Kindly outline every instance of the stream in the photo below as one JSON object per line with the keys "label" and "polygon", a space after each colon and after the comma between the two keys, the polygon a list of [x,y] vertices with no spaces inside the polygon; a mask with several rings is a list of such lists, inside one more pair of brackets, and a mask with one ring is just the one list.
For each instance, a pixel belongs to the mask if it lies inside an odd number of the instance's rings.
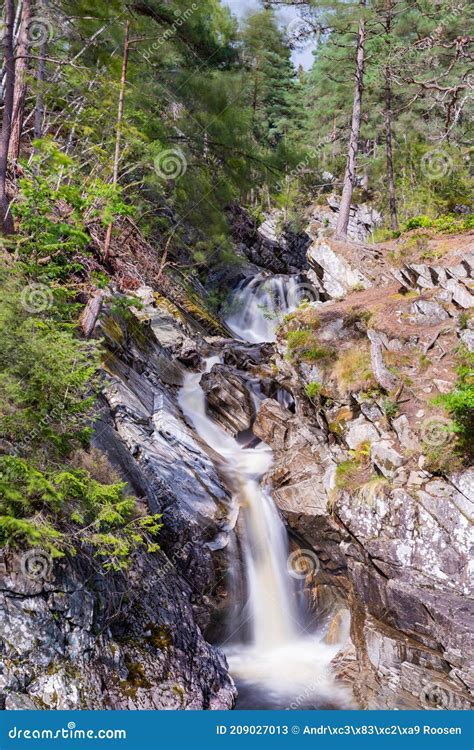
{"label": "stream", "polygon": [[[301,575],[294,575],[287,531],[269,490],[261,481],[273,462],[271,449],[261,442],[248,447],[228,433],[207,415],[205,394],[200,385],[202,373],[188,372],[179,395],[179,406],[204,442],[223,459],[224,470],[233,494],[237,523],[229,547],[229,554],[235,558],[228,562],[234,576],[240,571],[236,534],[241,550],[243,577],[241,588],[245,593],[243,602],[232,602],[227,640],[221,645],[227,656],[231,673],[239,692],[238,709],[342,708],[350,706],[350,699],[345,690],[335,684],[328,666],[341,646],[325,644],[325,632],[312,624],[308,609],[304,603]],[[227,324],[239,339],[255,343],[274,340],[277,326],[282,317],[296,308],[298,301],[297,285],[291,277],[275,277],[263,280],[257,277],[237,290]],[[206,359],[205,372],[221,361],[219,355]],[[239,589],[239,585],[229,587],[230,595]]]}

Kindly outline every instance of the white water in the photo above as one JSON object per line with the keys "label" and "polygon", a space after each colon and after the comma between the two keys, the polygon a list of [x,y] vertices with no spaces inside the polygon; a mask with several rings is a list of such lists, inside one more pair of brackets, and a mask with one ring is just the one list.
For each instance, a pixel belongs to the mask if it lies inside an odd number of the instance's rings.
{"label": "white water", "polygon": [[[246,581],[247,601],[243,612],[250,634],[245,643],[224,645],[228,658],[231,673],[238,684],[265,695],[269,707],[300,707],[304,704],[348,704],[346,693],[334,685],[328,666],[339,647],[324,644],[323,635],[306,632],[295,594],[296,581],[290,574],[288,566],[289,549],[286,530],[269,492],[261,487],[261,479],[272,465],[272,453],[268,446],[261,444],[251,449],[245,448],[207,415],[205,394],[200,386],[201,373],[188,373],[178,397],[180,408],[192,423],[200,436],[223,460],[224,468],[240,510],[239,532],[243,553]],[[269,328],[265,333],[259,308],[250,303],[239,329],[239,336],[243,338],[245,321],[252,326],[252,314],[258,337],[271,335]],[[206,361],[206,372],[220,359],[214,356]],[[242,617],[235,624],[235,630],[241,632]],[[286,290],[281,299],[289,299]]]}
{"label": "white water", "polygon": [[253,343],[257,343],[275,340],[277,329],[286,314],[296,309],[303,296],[303,288],[294,277],[277,276],[267,277],[258,274],[250,282],[246,278],[238,287],[232,298],[230,313],[226,320],[227,325],[239,339]]}

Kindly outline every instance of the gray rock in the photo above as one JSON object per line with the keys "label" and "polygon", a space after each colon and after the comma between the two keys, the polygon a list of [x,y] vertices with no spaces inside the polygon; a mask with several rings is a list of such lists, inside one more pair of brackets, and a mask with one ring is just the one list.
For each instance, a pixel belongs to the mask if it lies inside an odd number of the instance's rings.
{"label": "gray rock", "polygon": [[308,260],[311,268],[316,275],[321,287],[329,299],[338,299],[344,297],[349,290],[358,285],[367,288],[371,286],[370,282],[357,269],[353,269],[343,257],[336,254],[327,242],[318,241],[311,246],[308,251]]}
{"label": "gray rock", "polygon": [[469,329],[465,329],[460,334],[460,338],[463,343],[467,348],[469,352],[474,352],[474,331]]}
{"label": "gray rock", "polygon": [[395,432],[402,447],[407,450],[416,450],[418,446],[418,442],[410,427],[408,419],[405,415],[402,415],[391,422]]}
{"label": "gray rock", "polygon": [[362,417],[359,418],[349,423],[347,431],[345,435],[345,441],[350,449],[355,449],[363,443],[367,442],[371,443],[375,441],[379,440],[380,436],[377,430],[373,424]]}
{"label": "gray rock", "polygon": [[403,457],[393,448],[393,444],[385,440],[384,440],[371,444],[371,461],[381,471],[383,475],[389,478],[394,476],[395,471],[403,465],[404,461]]}

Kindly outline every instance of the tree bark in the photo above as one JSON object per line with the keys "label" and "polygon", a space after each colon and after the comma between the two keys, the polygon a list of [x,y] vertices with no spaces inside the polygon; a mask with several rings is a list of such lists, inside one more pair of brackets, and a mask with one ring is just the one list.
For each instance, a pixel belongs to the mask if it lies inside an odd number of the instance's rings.
{"label": "tree bark", "polygon": [[[389,199],[390,223],[392,231],[398,231],[399,229],[397,210],[396,189],[394,176],[393,155],[392,121],[393,117],[392,108],[392,87],[390,66],[387,64],[384,69],[385,90],[384,95],[385,103],[384,112],[386,155],[386,165]],[[386,32],[388,43],[390,45],[390,38],[392,22],[392,0],[387,0],[386,10],[387,14],[386,21]]]}
{"label": "tree bark", "polygon": [[9,204],[6,187],[8,163],[8,155],[12,124],[15,78],[15,68],[13,50],[14,0],[5,0],[5,25],[3,43],[4,66],[6,72],[4,94],[4,101],[2,125],[0,136],[0,233],[9,234],[13,232],[13,221],[9,209]]}
{"label": "tree bark", "polygon": [[29,48],[28,29],[31,18],[31,5],[30,0],[23,0],[20,32],[17,50],[15,66],[15,81],[12,126],[9,148],[9,156],[14,162],[18,159],[20,152],[20,146],[23,124],[24,107],[25,103],[27,88],[27,76],[29,65]]}
{"label": "tree bark", "polygon": [[359,20],[356,53],[356,65],[354,93],[352,115],[347,162],[336,230],[336,237],[340,239],[346,239],[353,191],[356,184],[356,169],[361,120],[361,108],[364,85],[364,75],[366,28],[365,18]]}
{"label": "tree bark", "polygon": [[34,139],[40,139],[43,134],[44,102],[41,88],[45,78],[46,68],[47,42],[45,38],[41,45],[40,50],[36,79],[38,86],[38,91],[36,97],[34,119]]}
{"label": "tree bark", "polygon": [[[125,30],[123,55],[120,88],[116,127],[116,134],[112,184],[117,186],[118,180],[120,153],[121,131],[124,107],[126,81],[129,53],[129,31],[130,25],[128,20],[125,26]],[[106,259],[109,253],[113,226],[113,221],[108,225],[105,239],[103,255]]]}

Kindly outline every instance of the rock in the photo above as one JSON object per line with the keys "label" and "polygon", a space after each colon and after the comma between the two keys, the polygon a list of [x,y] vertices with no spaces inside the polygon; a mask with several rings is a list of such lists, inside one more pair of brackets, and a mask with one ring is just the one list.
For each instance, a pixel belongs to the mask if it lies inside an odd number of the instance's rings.
{"label": "rock", "polygon": [[341,255],[336,254],[328,242],[318,241],[308,249],[308,260],[314,275],[310,277],[324,292],[328,299],[339,299],[345,296],[347,292],[356,286],[369,287],[371,283],[359,271],[351,267]]}
{"label": "rock", "polygon": [[406,450],[412,451],[418,449],[418,442],[410,427],[408,419],[405,415],[401,415],[401,416],[393,420],[392,423],[393,428],[396,433],[401,446]]}
{"label": "rock", "polygon": [[474,331],[469,329],[465,329],[460,334],[460,338],[463,344],[465,345],[469,352],[474,352]]}
{"label": "rock", "polygon": [[435,325],[449,318],[449,315],[443,307],[436,302],[428,300],[417,300],[411,307],[411,314],[410,321],[416,324],[427,325]]}
{"label": "rock", "polygon": [[36,705],[33,700],[24,694],[18,693],[8,693],[5,699],[5,710],[19,710],[23,711],[30,710],[38,710]]}
{"label": "rock", "polygon": [[305,232],[294,232],[285,226],[284,213],[280,210],[275,210],[265,216],[263,223],[259,227],[255,220],[242,208],[234,205],[228,212],[234,237],[239,241],[241,251],[251,263],[277,274],[297,273],[307,269],[306,250],[311,241]]}
{"label": "rock", "polygon": [[395,389],[398,384],[398,380],[388,369],[385,365],[382,352],[382,337],[377,331],[369,330],[367,335],[371,343],[371,360],[372,370],[376,381],[385,391],[389,392]]}
{"label": "rock", "polygon": [[355,449],[363,443],[369,442],[370,443],[379,440],[380,436],[377,430],[372,423],[367,421],[362,416],[357,419],[349,423],[348,429],[345,435],[345,441],[350,449]]}
{"label": "rock", "polygon": [[42,705],[49,709],[60,710],[77,710],[81,708],[81,699],[78,685],[79,681],[69,677],[64,669],[60,669],[52,675],[43,675],[31,683],[28,688],[29,696],[40,700]]}
{"label": "rock", "polygon": [[234,435],[249,429],[255,417],[255,405],[250,392],[244,379],[225,365],[214,365],[211,371],[203,375],[201,382],[201,386],[206,394],[208,407],[214,419],[229,432]]}
{"label": "rock", "polygon": [[404,462],[403,457],[398,454],[389,441],[384,440],[371,444],[371,462],[381,471],[383,475],[389,478],[393,476],[396,470],[402,466]]}
{"label": "rock", "polygon": [[464,285],[451,279],[446,283],[446,287],[452,294],[452,299],[454,303],[463,309],[471,309],[474,305],[474,297]]}
{"label": "rock", "polygon": [[276,401],[272,399],[267,399],[261,405],[257,414],[253,428],[253,433],[264,442],[282,449],[286,446],[286,440],[288,432],[288,421],[292,416],[288,410],[283,407]]}
{"label": "rock", "polygon": [[[351,205],[350,212],[348,230],[348,239],[357,242],[366,242],[369,236],[374,229],[382,224],[382,216],[374,209],[364,204],[360,205]],[[315,206],[310,209],[309,217],[313,224],[317,223],[320,227],[320,235],[324,236],[324,232],[329,229],[334,231],[337,225],[340,200],[336,195],[330,195],[327,199],[328,207],[322,206]],[[332,182],[332,178],[327,181]]]}

